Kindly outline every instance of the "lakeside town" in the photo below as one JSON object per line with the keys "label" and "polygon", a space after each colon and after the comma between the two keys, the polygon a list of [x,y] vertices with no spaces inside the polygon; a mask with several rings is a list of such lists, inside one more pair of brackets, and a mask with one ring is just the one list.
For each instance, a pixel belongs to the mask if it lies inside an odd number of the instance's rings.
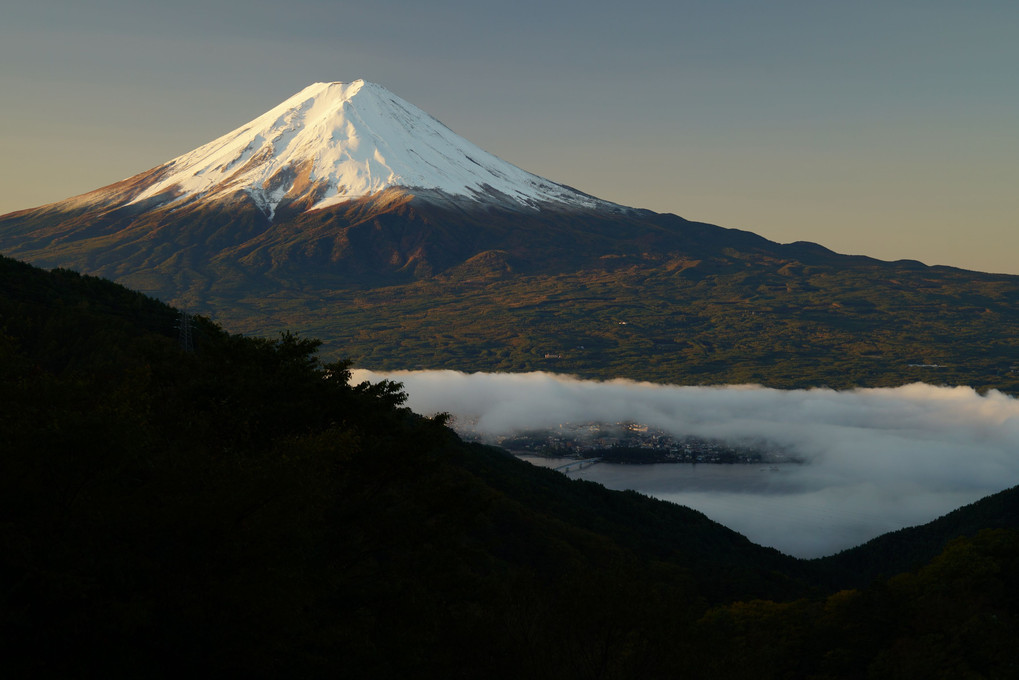
{"label": "lakeside town", "polygon": [[476,422],[457,421],[454,428],[463,439],[502,447],[517,455],[580,459],[599,458],[603,462],[621,464],[685,463],[694,464],[771,464],[803,462],[794,455],[774,445],[761,441],[736,443],[691,436],[676,436],[644,424],[631,422],[609,423],[563,423],[553,430],[537,430],[497,436],[488,435],[478,430]]}

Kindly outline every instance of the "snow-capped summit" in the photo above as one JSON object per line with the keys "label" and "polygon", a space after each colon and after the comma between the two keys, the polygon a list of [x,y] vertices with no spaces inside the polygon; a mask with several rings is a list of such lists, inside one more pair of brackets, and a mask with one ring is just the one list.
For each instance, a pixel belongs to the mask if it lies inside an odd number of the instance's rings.
{"label": "snow-capped summit", "polygon": [[541,271],[544,263],[560,270],[588,260],[619,262],[628,252],[657,257],[678,247],[679,231],[654,223],[654,214],[601,200],[519,169],[460,137],[426,113],[378,85],[358,80],[351,83],[314,83],[247,124],[173,160],[104,187],[48,205],[0,216],[0,251],[49,267],[70,267],[123,282],[139,290],[169,299],[201,287],[203,296],[224,286],[252,295],[271,294],[321,278],[331,286],[425,279],[443,272],[472,280],[522,271]]}
{"label": "snow-capped summit", "polygon": [[231,132],[163,165],[157,181],[133,198],[132,204],[154,199],[158,204],[183,203],[244,191],[271,220],[282,200],[299,203],[314,211],[396,187],[467,198],[478,201],[495,200],[503,204],[534,207],[546,203],[585,207],[613,205],[527,172],[487,152],[458,135],[431,116],[377,84],[357,80],[350,83],[333,82],[312,84],[261,116]]}

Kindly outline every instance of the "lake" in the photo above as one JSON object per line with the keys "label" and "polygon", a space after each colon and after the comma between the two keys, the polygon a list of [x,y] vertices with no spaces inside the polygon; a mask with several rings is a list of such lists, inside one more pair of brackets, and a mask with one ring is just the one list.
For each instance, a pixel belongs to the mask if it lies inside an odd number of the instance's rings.
{"label": "lake", "polygon": [[[777,465],[673,464],[627,465],[598,463],[580,471],[568,473],[568,477],[593,481],[615,490],[633,490],[649,496],[693,508],[759,544],[773,547],[793,556],[809,558],[831,554],[862,543],[884,533],[929,521],[952,509],[976,500],[979,494],[961,492],[947,497],[942,489],[933,505],[919,490],[899,513],[889,514],[883,510],[889,502],[879,485],[829,476],[816,466],[787,463]],[[543,467],[556,467],[574,460],[518,455],[521,459]]]}

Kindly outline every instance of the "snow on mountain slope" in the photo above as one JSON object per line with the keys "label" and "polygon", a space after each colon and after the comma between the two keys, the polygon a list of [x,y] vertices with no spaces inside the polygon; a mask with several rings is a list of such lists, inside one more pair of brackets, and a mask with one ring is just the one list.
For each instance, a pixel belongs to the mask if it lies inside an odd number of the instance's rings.
{"label": "snow on mountain slope", "polygon": [[578,207],[618,207],[525,171],[485,151],[456,134],[428,114],[376,84],[359,80],[349,83],[315,83],[249,123],[164,165],[161,179],[133,198],[132,204],[152,199],[162,204],[184,202],[242,191],[247,193],[271,220],[281,200],[301,201],[311,209],[320,209],[396,187],[428,190],[479,201],[494,200],[519,207],[534,207],[547,202]]}

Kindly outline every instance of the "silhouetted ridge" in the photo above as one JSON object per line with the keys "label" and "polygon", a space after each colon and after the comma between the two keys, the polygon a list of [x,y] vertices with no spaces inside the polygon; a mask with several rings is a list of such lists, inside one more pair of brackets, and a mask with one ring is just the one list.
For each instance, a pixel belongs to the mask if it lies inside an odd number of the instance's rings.
{"label": "silhouetted ridge", "polygon": [[864,544],[815,561],[824,568],[838,574],[839,583],[849,586],[858,587],[866,585],[875,579],[914,570],[929,562],[944,550],[949,542],[962,536],[973,536],[984,529],[1019,529],[1019,487],[1012,487],[960,508],[926,524],[902,529],[879,536]]}
{"label": "silhouetted ridge", "polygon": [[[580,677],[926,677],[931,668],[987,677],[1007,677],[1016,665],[1013,641],[1019,633],[1019,533],[989,529],[953,542],[921,569],[857,590],[830,592],[842,572],[762,548],[696,512],[629,492],[615,492],[524,463],[497,449],[462,443],[439,417],[425,419],[406,410],[398,384],[349,384],[346,362],[323,363],[316,355],[318,342],[285,333],[271,340],[231,335],[201,316],[194,319],[195,351],[181,349],[171,307],[102,280],[59,271],[49,273],[0,257],[0,583],[0,656],[12,676],[179,676],[186,674],[257,677]],[[940,535],[1014,521],[1015,489],[960,510],[927,527]]]}

